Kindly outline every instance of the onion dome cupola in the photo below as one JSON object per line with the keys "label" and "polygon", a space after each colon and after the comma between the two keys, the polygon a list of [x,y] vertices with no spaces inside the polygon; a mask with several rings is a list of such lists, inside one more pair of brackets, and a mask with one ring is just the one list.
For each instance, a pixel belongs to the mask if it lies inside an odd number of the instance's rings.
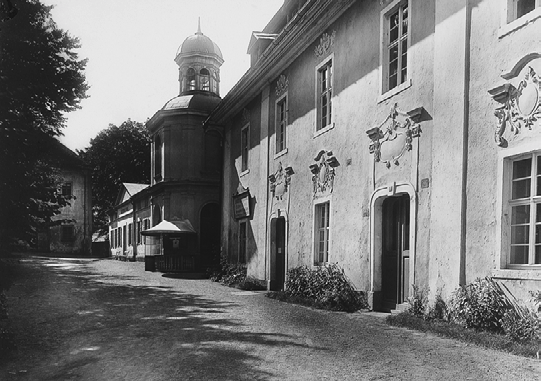
{"label": "onion dome cupola", "polygon": [[224,61],[220,48],[208,37],[201,32],[200,21],[198,27],[198,31],[193,35],[186,38],[179,48],[176,55],[175,60],[179,68],[180,95],[192,94],[201,92],[210,93],[219,96],[219,84],[220,80],[219,69]]}

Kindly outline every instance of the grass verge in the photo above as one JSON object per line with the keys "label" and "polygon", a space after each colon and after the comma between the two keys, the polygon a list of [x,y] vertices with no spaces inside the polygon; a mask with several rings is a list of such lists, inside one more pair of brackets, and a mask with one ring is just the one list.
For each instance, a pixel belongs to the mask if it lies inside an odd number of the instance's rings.
{"label": "grass verge", "polygon": [[487,348],[502,351],[529,358],[536,357],[536,353],[539,349],[539,344],[537,341],[525,343],[520,343],[512,341],[504,335],[471,329],[466,328],[456,324],[436,319],[428,320],[405,313],[387,316],[387,322],[389,325],[411,329],[423,332],[433,333],[439,336],[455,339],[465,343],[473,344]]}
{"label": "grass verge", "polygon": [[306,306],[318,309],[334,311],[338,311],[353,312],[357,311],[363,308],[357,308],[345,309],[341,306],[331,305],[322,303],[317,300],[310,298],[302,297],[294,295],[290,295],[285,292],[281,291],[272,291],[265,294],[266,297],[280,301],[295,304]]}

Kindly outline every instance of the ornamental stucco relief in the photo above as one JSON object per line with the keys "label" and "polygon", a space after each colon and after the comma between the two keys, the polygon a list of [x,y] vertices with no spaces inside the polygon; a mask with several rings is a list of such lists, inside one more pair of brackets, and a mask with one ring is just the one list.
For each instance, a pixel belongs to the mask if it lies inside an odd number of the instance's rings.
{"label": "ornamental stucco relief", "polygon": [[513,139],[525,129],[531,130],[535,126],[539,126],[539,119],[541,116],[540,95],[541,91],[541,81],[538,75],[532,66],[525,66],[518,76],[522,78],[516,87],[511,83],[507,83],[494,88],[488,91],[495,100],[502,104],[494,110],[494,114],[498,120],[495,128],[494,139],[497,145],[501,147],[507,147],[508,143],[508,139]]}
{"label": "ornamental stucco relief", "polygon": [[291,181],[291,177],[294,173],[293,169],[289,166],[285,168],[282,167],[282,163],[280,161],[278,169],[275,173],[270,175],[268,179],[269,179],[270,190],[274,198],[279,201],[283,200],[284,196],[288,191],[289,186]]}
{"label": "ornamental stucco relief", "polygon": [[314,159],[315,163],[309,166],[312,173],[313,197],[315,198],[320,195],[332,193],[336,173],[335,168],[340,165],[336,158],[331,151],[321,150]]}
{"label": "ornamental stucco relief", "polygon": [[331,33],[332,34],[324,33],[320,39],[319,43],[315,48],[315,53],[316,57],[320,57],[324,56],[329,52],[331,47],[333,46],[336,34],[336,30]]}
{"label": "ornamental stucco relief", "polygon": [[279,97],[285,93],[288,89],[288,79],[285,75],[281,75],[277,81],[276,86],[276,96]]}
{"label": "ornamental stucco relief", "polygon": [[367,134],[371,141],[369,145],[369,152],[374,155],[375,162],[381,162],[385,164],[388,169],[392,164],[399,165],[399,159],[403,156],[406,151],[410,151],[412,147],[413,138],[418,138],[422,131],[418,123],[422,112],[422,107],[417,108],[408,112],[401,111],[396,103],[391,108],[389,113],[385,119],[381,124],[366,131]]}

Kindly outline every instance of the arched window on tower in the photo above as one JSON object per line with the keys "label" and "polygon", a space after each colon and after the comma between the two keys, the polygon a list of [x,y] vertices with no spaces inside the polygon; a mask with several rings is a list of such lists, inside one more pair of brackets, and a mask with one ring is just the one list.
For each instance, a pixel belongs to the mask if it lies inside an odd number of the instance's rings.
{"label": "arched window on tower", "polygon": [[196,74],[194,69],[193,68],[189,68],[187,71],[186,78],[186,90],[196,90]]}
{"label": "arched window on tower", "polygon": [[206,91],[210,91],[210,75],[209,71],[205,68],[204,68],[200,70],[200,79],[199,77],[200,83],[200,90]]}
{"label": "arched window on tower", "polygon": [[156,135],[154,142],[154,178],[157,182],[162,180],[162,143],[160,135]]}

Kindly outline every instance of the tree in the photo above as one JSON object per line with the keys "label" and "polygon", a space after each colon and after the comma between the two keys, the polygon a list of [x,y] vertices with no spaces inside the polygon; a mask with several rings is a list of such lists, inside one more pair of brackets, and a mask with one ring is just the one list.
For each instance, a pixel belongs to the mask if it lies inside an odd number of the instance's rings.
{"label": "tree", "polygon": [[150,180],[150,146],[151,140],[145,126],[141,123],[129,119],[118,126],[110,124],[108,128],[100,132],[95,138],[90,140],[90,146],[79,153],[92,170],[93,223],[94,228],[103,233],[107,231],[108,221],[108,213],[113,207],[122,183],[128,182],[148,184]]}
{"label": "tree", "polygon": [[0,253],[7,250],[9,244],[20,239],[28,241],[42,223],[48,223],[68,201],[57,194],[58,179],[48,150],[44,148],[52,138],[58,137],[65,124],[64,114],[79,107],[80,101],[85,98],[88,87],[85,81],[84,70],[87,61],[80,59],[75,51],[79,46],[79,41],[57,27],[50,14],[51,7],[46,7],[37,0],[13,0],[9,3],[18,10],[15,15],[10,11],[10,17],[3,17],[4,22],[0,23],[0,214]]}

